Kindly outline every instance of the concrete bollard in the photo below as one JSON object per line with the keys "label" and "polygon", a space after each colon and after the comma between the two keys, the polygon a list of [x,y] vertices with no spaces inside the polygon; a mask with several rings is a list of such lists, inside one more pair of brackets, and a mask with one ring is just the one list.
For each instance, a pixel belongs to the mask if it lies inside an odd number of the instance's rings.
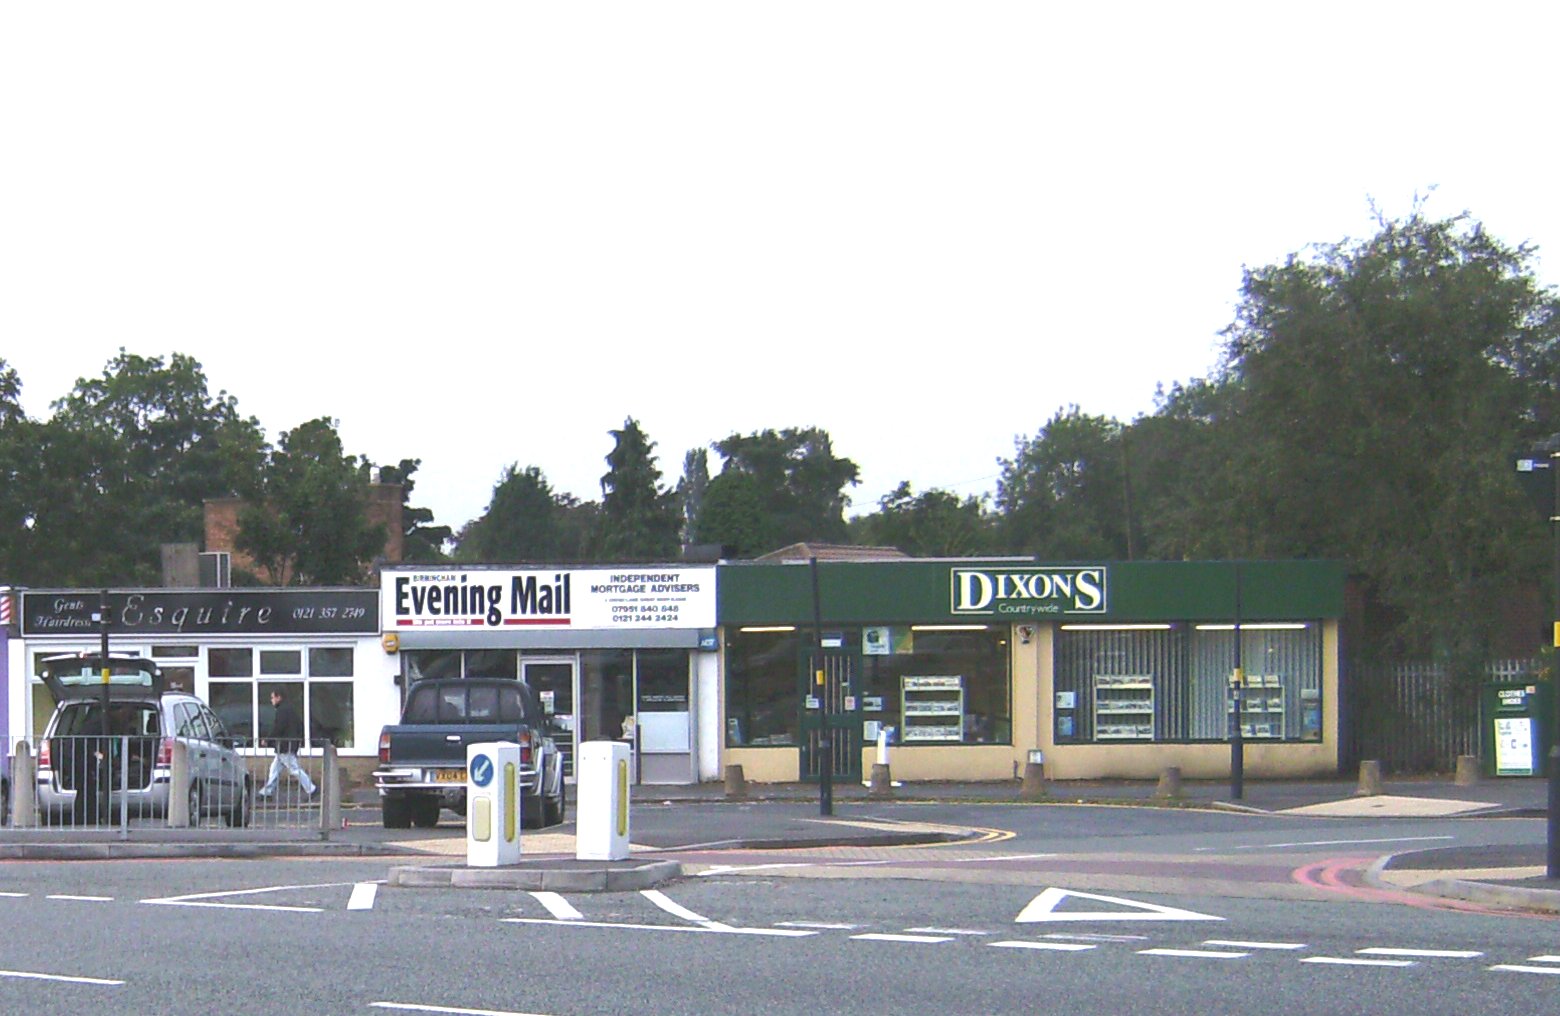
{"label": "concrete bollard", "polygon": [[10,821],[13,827],[32,827],[36,822],[36,785],[34,760],[27,741],[19,741],[13,754],[11,768],[11,782]]}
{"label": "concrete bollard", "polygon": [[1158,799],[1179,799],[1182,795],[1181,768],[1174,766],[1169,766],[1162,769],[1154,796]]}
{"label": "concrete bollard", "polygon": [[198,823],[198,816],[190,816],[189,799],[191,776],[188,761],[188,749],[184,740],[175,738],[173,742],[167,808],[167,825],[171,828],[187,828]]}
{"label": "concrete bollard", "polygon": [[743,767],[739,764],[725,766],[725,794],[728,799],[735,800],[745,800],[748,794]]}
{"label": "concrete bollard", "polygon": [[1457,757],[1455,775],[1455,786],[1471,786],[1477,784],[1480,779],[1479,761],[1476,756],[1468,755],[1461,755]]}
{"label": "concrete bollard", "polygon": [[332,831],[342,827],[341,804],[341,778],[336,748],[333,743],[328,742],[323,746],[322,771],[319,789],[321,806],[320,823],[320,834],[322,839],[329,840]]}
{"label": "concrete bollard", "polygon": [[890,799],[894,796],[893,791],[893,785],[889,765],[885,763],[874,763],[871,769],[868,795],[869,799]]}
{"label": "concrete bollard", "polygon": [[1025,765],[1019,793],[1019,799],[1025,801],[1041,800],[1047,797],[1048,793],[1043,774],[1043,767],[1041,763],[1028,761]]}
{"label": "concrete bollard", "polygon": [[1382,794],[1382,780],[1381,763],[1376,760],[1367,760],[1360,763],[1357,796],[1375,796]]}

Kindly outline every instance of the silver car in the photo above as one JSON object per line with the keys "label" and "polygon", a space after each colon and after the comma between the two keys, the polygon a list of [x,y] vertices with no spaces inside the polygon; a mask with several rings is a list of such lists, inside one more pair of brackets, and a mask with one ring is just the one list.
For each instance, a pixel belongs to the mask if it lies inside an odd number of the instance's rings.
{"label": "silver car", "polygon": [[42,677],[57,702],[38,751],[37,798],[40,821],[82,824],[117,823],[122,815],[132,820],[167,816],[174,744],[184,743],[191,775],[188,800],[191,819],[221,814],[234,827],[249,825],[252,816],[253,784],[247,766],[218,718],[200,698],[184,692],[167,691],[156,662],[138,657],[77,654],[44,659]]}

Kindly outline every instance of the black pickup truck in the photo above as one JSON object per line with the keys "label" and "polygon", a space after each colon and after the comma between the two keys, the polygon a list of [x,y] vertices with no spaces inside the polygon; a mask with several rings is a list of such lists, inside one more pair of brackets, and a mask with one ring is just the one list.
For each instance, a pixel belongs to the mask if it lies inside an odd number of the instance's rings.
{"label": "black pickup truck", "polygon": [[434,827],[444,806],[465,815],[467,745],[507,740],[520,744],[522,819],[524,827],[537,828],[564,822],[565,798],[562,758],[550,734],[549,722],[530,687],[513,679],[427,679],[414,684],[409,688],[400,724],[383,727],[379,743],[379,766],[372,775],[379,793],[385,828]]}

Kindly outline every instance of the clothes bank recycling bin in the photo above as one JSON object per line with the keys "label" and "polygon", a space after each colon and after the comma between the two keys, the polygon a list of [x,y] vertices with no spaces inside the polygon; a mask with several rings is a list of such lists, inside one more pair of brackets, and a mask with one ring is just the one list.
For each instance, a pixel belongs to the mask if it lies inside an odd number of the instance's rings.
{"label": "clothes bank recycling bin", "polygon": [[1543,776],[1553,730],[1553,689],[1548,681],[1490,683],[1483,688],[1480,701],[1481,737],[1485,747],[1483,766],[1486,776]]}
{"label": "clothes bank recycling bin", "polygon": [[519,863],[521,852],[520,831],[521,809],[520,762],[519,745],[512,742],[470,743],[467,750],[467,867],[497,867]]}

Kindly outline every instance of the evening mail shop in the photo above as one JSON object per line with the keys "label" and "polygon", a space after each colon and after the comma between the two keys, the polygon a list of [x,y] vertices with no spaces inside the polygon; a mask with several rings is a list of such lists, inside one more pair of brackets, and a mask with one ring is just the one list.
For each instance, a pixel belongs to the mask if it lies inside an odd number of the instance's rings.
{"label": "evening mail shop", "polygon": [[242,739],[250,754],[271,754],[257,742],[269,736],[273,712],[268,693],[278,689],[299,711],[306,727],[307,752],[315,753],[329,739],[350,768],[367,770],[376,751],[379,728],[395,718],[400,704],[380,637],[377,595],[373,589],[149,589],[99,590],[28,590],[21,593],[19,637],[9,643],[6,711],[12,736],[37,741],[55,706],[39,675],[38,660],[55,654],[100,651],[105,605],[110,652],[148,657],[158,663],[169,687],[192,691],[209,703],[230,734]]}
{"label": "evening mail shop", "polygon": [[881,734],[895,779],[1012,779],[1037,752],[1049,779],[1150,778],[1171,764],[1197,779],[1228,776],[1231,756],[1228,738],[1237,721],[1246,740],[1245,771],[1263,777],[1333,774],[1339,765],[1339,630],[1344,584],[1341,568],[1326,562],[1206,562],[1053,564],[1008,560],[821,562],[796,564],[734,564],[721,566],[719,614],[722,628],[724,763],[741,765],[749,781],[816,779],[827,761],[836,776],[855,778],[871,767]]}
{"label": "evening mail shop", "polygon": [[569,779],[580,741],[617,740],[630,744],[635,778],[644,783],[687,784],[719,775],[718,659],[715,567],[625,565],[608,567],[547,568],[396,566],[381,574],[381,614],[386,646],[396,649],[400,684],[431,677],[500,677],[521,679],[537,691],[544,710],[553,716]]}

